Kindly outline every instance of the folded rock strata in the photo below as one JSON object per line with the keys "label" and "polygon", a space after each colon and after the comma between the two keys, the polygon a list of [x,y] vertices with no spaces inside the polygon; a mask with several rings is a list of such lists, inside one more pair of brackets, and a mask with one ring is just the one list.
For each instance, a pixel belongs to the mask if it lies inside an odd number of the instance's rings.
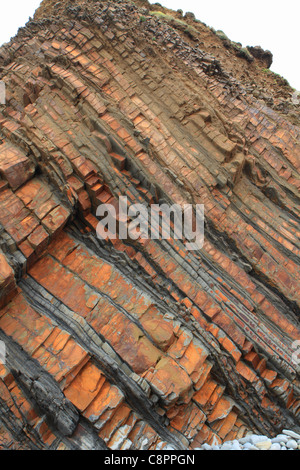
{"label": "folded rock strata", "polygon": [[[176,449],[199,447],[204,442],[212,445],[243,437],[248,431],[275,437],[283,429],[299,429],[299,367],[293,358],[295,340],[299,340],[299,181],[300,151],[299,107],[291,102],[292,89],[262,70],[261,54],[250,61],[238,56],[201,22],[144,1],[93,2],[44,0],[34,17],[11,42],[0,49],[0,79],[6,84],[6,105],[0,109],[0,340],[6,344],[7,359],[0,367],[0,449],[164,449],[168,445]],[[117,202],[119,196],[127,196],[129,203],[143,203],[149,208],[158,203],[205,204],[205,242],[202,250],[188,252],[184,239],[99,240],[96,235],[98,205]],[[268,88],[259,100],[254,94],[253,82]]]}

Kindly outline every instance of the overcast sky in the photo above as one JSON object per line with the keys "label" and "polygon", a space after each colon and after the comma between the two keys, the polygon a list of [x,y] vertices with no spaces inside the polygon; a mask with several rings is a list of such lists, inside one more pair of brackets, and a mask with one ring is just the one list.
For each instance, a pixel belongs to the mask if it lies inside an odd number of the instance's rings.
{"label": "overcast sky", "polygon": [[[185,12],[189,11],[194,12],[197,18],[209,26],[223,30],[232,41],[241,42],[243,46],[252,45],[259,45],[265,49],[269,49],[273,53],[274,59],[271,70],[285,77],[294,88],[300,91],[300,55],[299,51],[300,45],[299,36],[300,26],[300,0],[294,0],[208,0],[204,1],[200,0],[159,0],[162,5],[174,10],[181,9]],[[19,27],[24,25],[40,4],[40,0],[0,0],[1,4],[0,27],[0,44],[7,42],[15,35]],[[155,4],[154,0],[149,2]]]}

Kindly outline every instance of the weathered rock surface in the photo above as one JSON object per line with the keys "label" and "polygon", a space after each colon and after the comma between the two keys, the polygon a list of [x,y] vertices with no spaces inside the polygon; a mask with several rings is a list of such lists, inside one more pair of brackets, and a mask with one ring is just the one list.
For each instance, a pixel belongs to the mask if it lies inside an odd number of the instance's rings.
{"label": "weathered rock surface", "polygon": [[[299,107],[292,102],[290,86],[264,73],[261,55],[254,53],[250,62],[230,49],[208,28],[190,15],[183,16],[143,1],[90,2],[45,0],[35,16],[10,43],[0,49],[0,79],[6,83],[6,105],[0,109],[0,339],[7,347],[6,363],[0,366],[0,449],[130,449],[197,448],[204,443],[213,446],[240,439],[250,432],[273,438],[286,429],[299,433],[299,366],[294,358],[294,344],[299,338],[299,191],[300,142]],[[120,195],[127,195],[129,203],[144,203],[149,209],[154,202],[205,204],[206,229],[203,250],[188,251],[185,242],[172,237],[166,240],[99,240],[96,236],[96,207],[107,202],[115,204]]]}

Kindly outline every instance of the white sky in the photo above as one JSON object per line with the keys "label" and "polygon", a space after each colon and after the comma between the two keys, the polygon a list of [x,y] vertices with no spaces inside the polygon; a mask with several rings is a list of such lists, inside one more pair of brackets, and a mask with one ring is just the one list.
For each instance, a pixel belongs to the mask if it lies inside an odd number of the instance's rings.
{"label": "white sky", "polygon": [[[244,47],[248,45],[254,46],[258,45],[271,51],[274,57],[271,70],[285,77],[294,88],[300,91],[300,65],[299,61],[300,55],[299,51],[300,45],[299,35],[300,27],[300,0],[294,0],[208,0],[204,1],[194,0],[158,0],[162,5],[174,10],[181,9],[185,12],[189,11],[194,12],[197,18],[209,26],[223,30],[231,40],[242,43]],[[30,16],[32,17],[36,8],[40,5],[40,0],[0,0],[0,44],[7,42],[14,36],[20,26],[24,26]],[[155,4],[154,0],[149,2]]]}

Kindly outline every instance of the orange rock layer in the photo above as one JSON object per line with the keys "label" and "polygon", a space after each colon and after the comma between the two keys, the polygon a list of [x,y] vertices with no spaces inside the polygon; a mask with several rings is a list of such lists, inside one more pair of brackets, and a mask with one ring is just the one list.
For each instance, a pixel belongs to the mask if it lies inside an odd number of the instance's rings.
{"label": "orange rock layer", "polygon": [[[194,448],[205,442],[212,444],[243,437],[249,430],[275,436],[284,428],[296,428],[299,421],[299,367],[295,361],[294,346],[299,337],[299,203],[300,130],[282,110],[277,94],[269,106],[249,93],[244,82],[232,76],[221,59],[225,48],[203,24],[187,17],[185,29],[178,22],[156,16],[148,2],[54,2],[47,0],[17,37],[0,49],[1,80],[5,81],[7,97],[0,114],[0,339],[7,347],[6,363],[0,366],[0,449],[135,449]],[[96,235],[98,205],[109,203],[117,205],[118,196],[127,196],[129,204],[142,203],[148,207],[159,202],[205,204],[205,241],[202,250],[188,251],[184,240],[109,239],[101,242]],[[228,61],[259,77],[264,73],[257,59],[250,63],[228,51]],[[200,44],[201,32],[216,43],[216,58]]]}

